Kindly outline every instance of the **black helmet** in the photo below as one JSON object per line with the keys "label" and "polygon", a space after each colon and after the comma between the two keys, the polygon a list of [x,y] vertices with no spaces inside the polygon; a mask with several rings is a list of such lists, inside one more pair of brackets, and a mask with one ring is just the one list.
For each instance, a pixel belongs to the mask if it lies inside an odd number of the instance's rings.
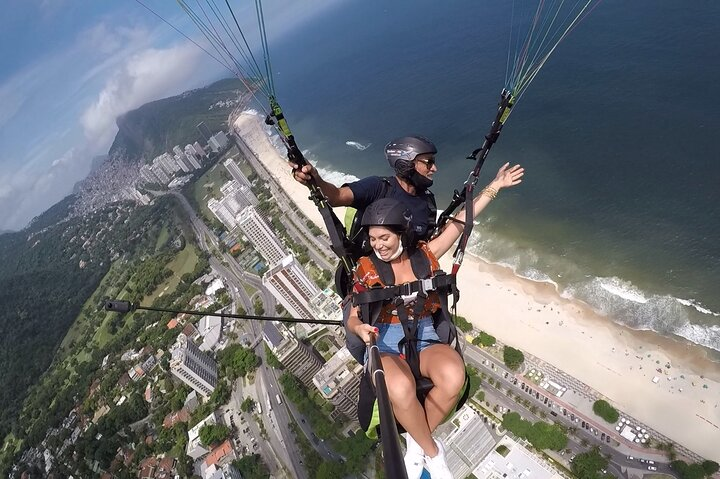
{"label": "black helmet", "polygon": [[364,227],[373,226],[385,226],[401,233],[408,230],[410,221],[412,216],[409,210],[401,203],[397,200],[392,198],[381,198],[370,205],[365,211],[362,217],[361,225]]}
{"label": "black helmet", "polygon": [[411,173],[414,168],[412,163],[418,155],[427,154],[437,154],[437,149],[433,143],[427,138],[420,136],[406,136],[395,139],[386,145],[385,150],[385,155],[390,165],[397,172],[402,175],[407,175]]}

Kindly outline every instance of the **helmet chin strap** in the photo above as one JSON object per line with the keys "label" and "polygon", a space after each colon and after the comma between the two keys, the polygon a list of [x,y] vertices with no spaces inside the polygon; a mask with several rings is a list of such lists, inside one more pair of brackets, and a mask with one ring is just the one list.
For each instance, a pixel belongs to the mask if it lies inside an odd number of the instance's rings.
{"label": "helmet chin strap", "polygon": [[433,185],[433,180],[426,177],[422,175],[413,169],[410,173],[402,173],[398,172],[400,176],[406,180],[418,190],[425,190]]}
{"label": "helmet chin strap", "polygon": [[398,248],[395,253],[394,253],[387,259],[383,259],[377,250],[375,250],[375,253],[378,258],[385,262],[390,262],[396,259],[402,254],[404,250],[404,246],[400,240]]}

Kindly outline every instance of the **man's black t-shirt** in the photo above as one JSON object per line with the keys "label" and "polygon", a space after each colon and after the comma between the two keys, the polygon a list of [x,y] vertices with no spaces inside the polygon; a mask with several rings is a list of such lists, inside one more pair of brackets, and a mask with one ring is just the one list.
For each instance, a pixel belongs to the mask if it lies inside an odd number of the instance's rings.
{"label": "man's black t-shirt", "polygon": [[357,217],[361,218],[366,208],[375,201],[381,198],[387,197],[396,199],[412,212],[411,226],[414,240],[428,240],[431,233],[429,229],[430,224],[434,229],[436,212],[434,196],[429,190],[425,190],[417,196],[407,193],[400,185],[395,177],[386,178],[375,176],[371,176],[346,185],[352,190],[354,198],[351,207],[358,209]]}

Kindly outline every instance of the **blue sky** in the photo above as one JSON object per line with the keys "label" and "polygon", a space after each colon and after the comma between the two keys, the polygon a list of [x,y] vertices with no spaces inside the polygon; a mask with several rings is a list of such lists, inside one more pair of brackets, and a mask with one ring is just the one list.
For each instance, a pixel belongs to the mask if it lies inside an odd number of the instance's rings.
{"label": "blue sky", "polygon": [[[93,157],[106,153],[116,133],[115,117],[152,100],[170,96],[230,75],[204,53],[133,0],[6,0],[10,3],[2,10],[5,17],[0,32],[0,230],[22,228],[32,218],[71,192],[73,184],[87,175]],[[336,2],[329,0],[316,0],[288,5],[277,0],[263,2],[271,42]],[[155,10],[185,33],[200,42],[196,30],[174,0],[144,0]],[[231,2],[241,18],[251,18],[248,0]]]}

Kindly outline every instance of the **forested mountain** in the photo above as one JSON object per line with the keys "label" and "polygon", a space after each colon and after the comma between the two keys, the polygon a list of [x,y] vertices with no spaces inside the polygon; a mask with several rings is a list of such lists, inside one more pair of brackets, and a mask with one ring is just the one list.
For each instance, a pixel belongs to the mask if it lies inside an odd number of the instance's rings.
{"label": "forested mountain", "polygon": [[245,89],[240,80],[233,78],[218,81],[207,87],[186,92],[180,95],[148,103],[119,117],[117,121],[119,131],[109,152],[112,157],[115,152],[125,151],[125,157],[132,158],[142,157],[152,158],[179,145],[183,146],[196,141],[205,142],[196,126],[203,121],[213,133],[227,128],[228,115],[240,100],[240,95]]}

